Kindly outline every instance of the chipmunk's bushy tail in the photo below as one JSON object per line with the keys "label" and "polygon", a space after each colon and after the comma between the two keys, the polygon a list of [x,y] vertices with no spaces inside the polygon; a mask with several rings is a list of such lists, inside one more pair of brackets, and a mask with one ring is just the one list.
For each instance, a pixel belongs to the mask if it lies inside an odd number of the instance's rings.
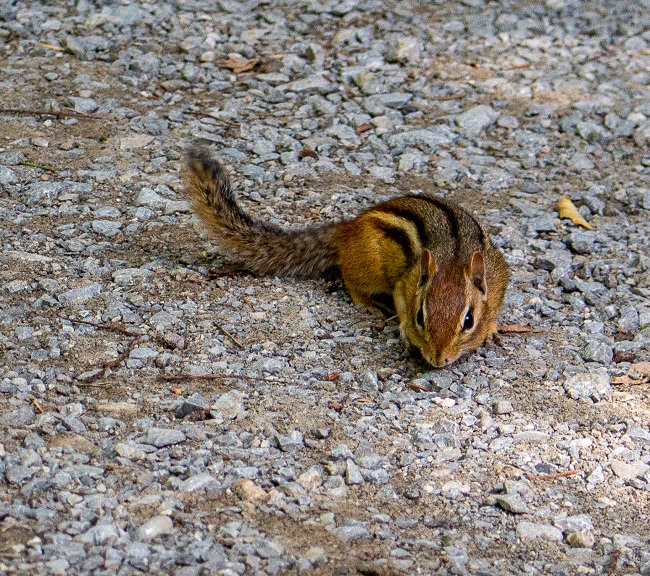
{"label": "chipmunk's bushy tail", "polygon": [[234,261],[251,272],[262,275],[317,277],[336,268],[338,264],[337,250],[334,241],[334,225],[326,225],[295,230],[285,230],[271,223],[253,219],[238,204],[231,188],[229,178],[222,164],[213,158],[205,147],[194,145],[187,150],[184,175],[187,186],[187,195],[195,211],[206,225],[218,243]]}

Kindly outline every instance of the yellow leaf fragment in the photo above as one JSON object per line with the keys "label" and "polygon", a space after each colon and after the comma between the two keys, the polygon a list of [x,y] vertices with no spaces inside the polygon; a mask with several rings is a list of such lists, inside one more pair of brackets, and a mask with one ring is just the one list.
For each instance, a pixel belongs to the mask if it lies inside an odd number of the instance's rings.
{"label": "yellow leaf fragment", "polygon": [[57,51],[59,51],[63,52],[67,49],[64,47],[62,47],[44,43],[40,43],[41,46],[45,48]]}
{"label": "yellow leaf fragment", "polygon": [[220,60],[216,63],[221,67],[231,69],[236,74],[252,70],[260,61],[258,57],[250,60],[243,58],[240,54],[230,53],[227,59]]}
{"label": "yellow leaf fragment", "polygon": [[578,211],[576,207],[568,197],[564,196],[557,202],[557,210],[561,219],[570,219],[575,224],[583,227],[588,230],[592,230],[593,228],[582,216]]}

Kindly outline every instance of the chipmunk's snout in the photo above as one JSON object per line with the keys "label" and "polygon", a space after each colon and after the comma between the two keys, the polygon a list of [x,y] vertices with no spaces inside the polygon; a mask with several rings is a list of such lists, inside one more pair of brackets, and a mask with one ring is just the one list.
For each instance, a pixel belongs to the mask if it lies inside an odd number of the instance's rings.
{"label": "chipmunk's snout", "polygon": [[455,360],[457,356],[450,355],[443,352],[435,352],[432,354],[428,354],[423,352],[422,354],[425,360],[434,367],[439,368],[443,367],[449,364]]}

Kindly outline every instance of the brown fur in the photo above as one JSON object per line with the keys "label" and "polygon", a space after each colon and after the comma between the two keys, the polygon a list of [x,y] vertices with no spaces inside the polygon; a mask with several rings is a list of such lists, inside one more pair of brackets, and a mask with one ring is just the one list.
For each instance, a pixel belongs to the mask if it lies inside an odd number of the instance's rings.
{"label": "brown fur", "polygon": [[[369,209],[353,220],[296,230],[285,230],[272,224],[253,219],[237,204],[224,168],[203,148],[194,146],[188,150],[185,172],[188,198],[221,247],[245,269],[264,275],[316,277],[332,270],[339,271],[354,302],[382,315],[394,308],[400,321],[400,332],[404,340],[419,349],[426,360],[436,367],[453,361],[463,353],[478,347],[496,332],[497,320],[502,307],[508,280],[507,266],[501,252],[492,245],[482,228],[471,215],[458,206],[431,196],[404,196],[387,201]],[[471,328],[462,326],[469,309],[473,320]],[[423,305],[426,312],[420,325],[418,313]]]}

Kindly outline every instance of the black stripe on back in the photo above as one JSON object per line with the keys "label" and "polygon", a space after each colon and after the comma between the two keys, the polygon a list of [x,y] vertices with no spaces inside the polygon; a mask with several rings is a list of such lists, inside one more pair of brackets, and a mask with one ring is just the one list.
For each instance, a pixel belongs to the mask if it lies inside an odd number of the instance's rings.
{"label": "black stripe on back", "polygon": [[380,205],[372,210],[375,211],[379,211],[397,216],[413,223],[416,228],[418,236],[423,246],[427,246],[428,237],[424,220],[420,215],[408,209],[392,207],[385,207]]}
{"label": "black stripe on back", "polygon": [[408,265],[412,264],[414,260],[414,251],[408,233],[398,226],[390,224],[375,217],[374,222],[374,226],[384,234],[388,238],[392,240],[398,244],[402,250]]}
{"label": "black stripe on back", "polygon": [[460,236],[458,221],[457,217],[452,207],[440,199],[426,195],[409,195],[407,197],[425,201],[433,205],[444,213],[449,226],[451,235],[458,247]]}

